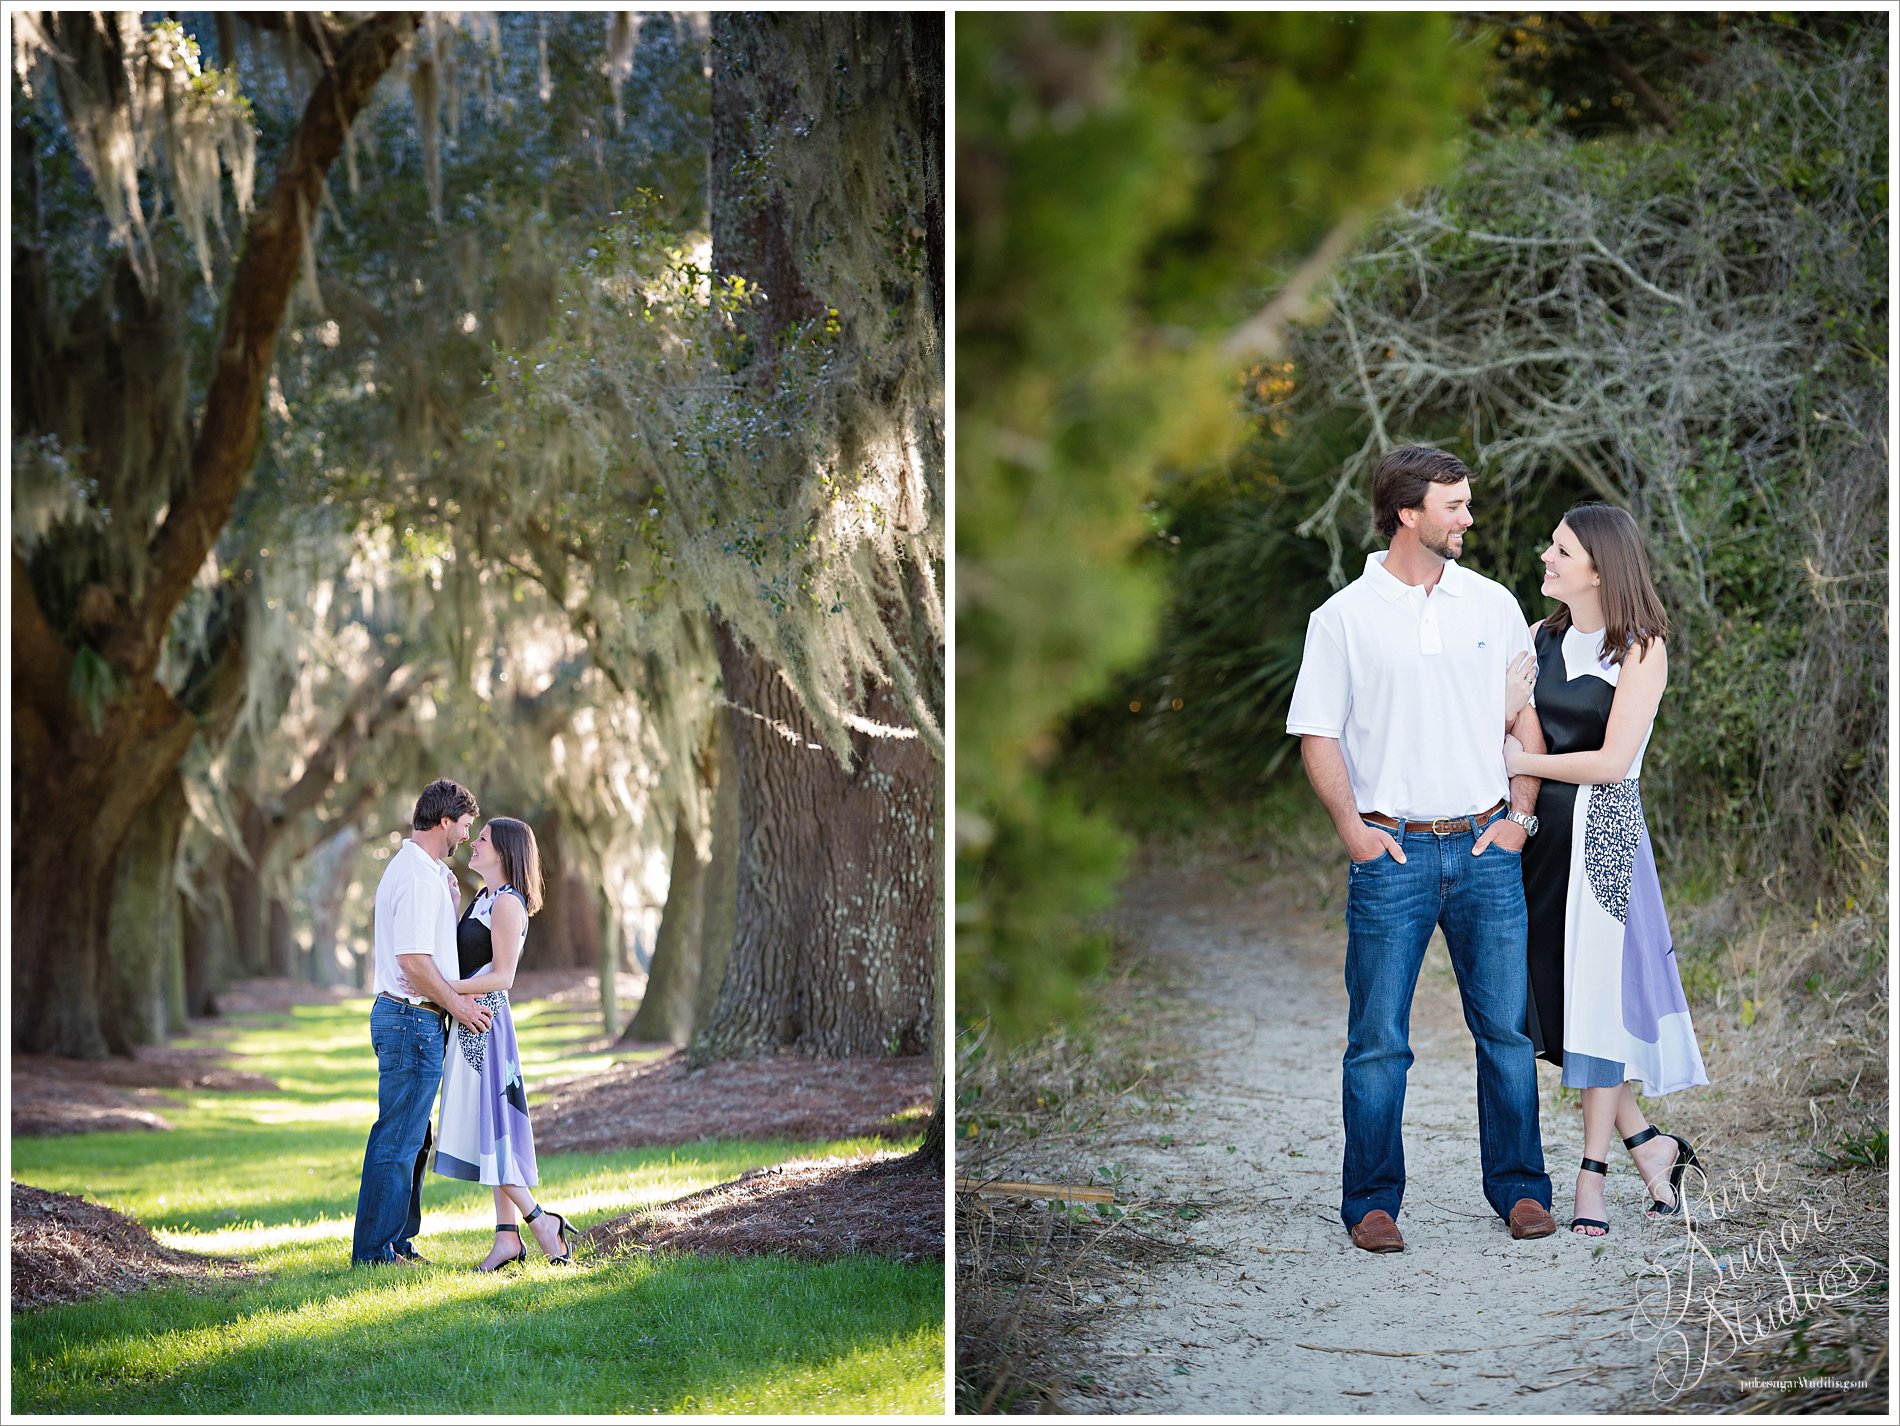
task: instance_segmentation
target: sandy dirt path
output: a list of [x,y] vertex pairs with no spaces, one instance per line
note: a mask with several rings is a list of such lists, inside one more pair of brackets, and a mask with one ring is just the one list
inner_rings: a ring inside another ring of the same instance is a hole
[[1374,1256],[1352,1247],[1337,1214],[1342,1147],[1338,1084],[1345,1032],[1343,869],[1276,875],[1240,864],[1144,870],[1127,887],[1117,920],[1136,946],[1185,970],[1197,1013],[1183,1110],[1165,1121],[1127,1126],[1100,1153],[1127,1174],[1125,1193],[1205,1206],[1193,1236],[1203,1255],[1148,1277],[1131,1309],[1071,1364],[1092,1378],[1089,1394],[1064,1401],[1070,1411],[1360,1414],[1437,1412],[1576,1413],[1605,1411],[1649,1389],[1656,1349],[1630,1335],[1644,1264],[1681,1261],[1681,1225],[1643,1221],[1643,1188],[1620,1145],[1611,1159],[1608,1239],[1590,1241],[1567,1232],[1581,1129],[1576,1110],[1555,1105],[1555,1072],[1540,1066],[1545,1147],[1560,1232],[1543,1240],[1515,1242],[1481,1196],[1474,1051],[1442,939],[1428,953],[1413,1012],[1405,1134],[1408,1186],[1400,1221],[1408,1251]]

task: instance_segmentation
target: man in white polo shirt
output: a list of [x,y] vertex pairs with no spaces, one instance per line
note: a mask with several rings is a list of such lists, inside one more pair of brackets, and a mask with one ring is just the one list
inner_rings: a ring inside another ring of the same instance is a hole
[[[1362,576],[1312,614],[1287,731],[1302,738],[1303,763],[1349,854],[1345,982],[1350,1006],[1342,1094],[1346,1140],[1341,1215],[1356,1245],[1373,1252],[1403,1250],[1397,1223],[1405,1182],[1402,1134],[1411,1002],[1433,928],[1442,926],[1477,1051],[1477,1089],[1484,1193],[1515,1238],[1553,1233],[1550,1184],[1543,1161],[1534,1052],[1525,1028],[1528,987],[1521,851],[1535,826],[1536,779],[1510,779],[1504,763],[1506,677],[1520,677],[1514,657],[1531,649],[1523,613],[1507,589],[1456,564],[1471,519],[1469,471],[1457,458],[1430,448],[1402,447],[1384,456],[1373,479],[1374,523],[1391,548],[1369,556]],[[1510,731],[1542,747],[1534,713],[1525,713]]]
[[371,1015],[371,1040],[379,1063],[378,1116],[366,1144],[351,1255],[356,1265],[420,1263],[412,1241],[420,1225],[420,1189],[428,1150],[430,1117],[442,1074],[448,1018],[485,1032],[492,1014],[483,1004],[448,988],[459,975],[456,938],[457,883],[445,860],[467,837],[478,808],[473,796],[457,783],[443,778],[425,787],[414,809],[412,836],[401,843],[380,880],[375,903],[374,940],[374,1000]]

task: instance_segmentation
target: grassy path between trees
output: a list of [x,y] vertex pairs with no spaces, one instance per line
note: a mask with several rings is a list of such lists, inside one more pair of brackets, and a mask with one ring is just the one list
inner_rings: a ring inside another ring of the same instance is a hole
[[[275,1092],[173,1094],[172,1133],[111,1133],[13,1141],[15,1180],[86,1197],[139,1220],[169,1247],[237,1260],[258,1273],[13,1314],[11,1411],[58,1413],[608,1413],[649,1411],[865,1414],[942,1410],[943,1269],[859,1255],[816,1264],[779,1258],[647,1257],[591,1261],[572,1273],[539,1263],[487,1277],[467,1271],[493,1241],[490,1191],[429,1176],[418,1248],[435,1265],[421,1270],[352,1270],[348,1247],[363,1144],[375,1111],[375,1063],[368,1044],[366,1000],[237,1018],[216,1034],[238,1068],[273,1079]],[[890,1147],[878,1141],[738,1142],[709,1139],[695,1144],[594,1155],[542,1154],[538,1196],[583,1226],[733,1179],[748,1169],[798,1157]],[[584,1050],[598,1026],[532,1001],[516,1007],[529,1100],[548,1078],[605,1069],[614,1057]]]

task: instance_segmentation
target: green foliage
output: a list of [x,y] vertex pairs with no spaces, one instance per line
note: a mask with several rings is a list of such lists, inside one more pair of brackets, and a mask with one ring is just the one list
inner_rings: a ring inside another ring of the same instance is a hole
[[1082,929],[1080,920],[1110,905],[1131,841],[1106,820],[1085,810],[1071,791],[1026,781],[1016,803],[996,810],[988,824],[974,823],[966,811],[959,819],[959,849],[966,839],[983,847],[982,858],[959,855],[956,909],[959,946],[982,945],[990,952],[982,956],[958,954],[957,993],[959,1006],[983,1007],[996,1033],[1006,1042],[1031,1037],[1074,1011],[1087,981],[1106,965],[1107,935]]
[[[507,1415],[531,1401],[546,1412],[709,1411],[882,1413],[935,1411],[942,1395],[942,1271],[858,1256],[829,1262],[660,1256],[560,1271],[538,1266],[483,1278],[456,1268],[479,1260],[492,1241],[490,1190],[430,1177],[420,1249],[441,1267],[381,1276],[346,1265],[363,1139],[375,1114],[375,1064],[365,1040],[365,1001],[240,1020],[228,1047],[276,1084],[272,1091],[177,1093],[163,1111],[175,1130],[14,1141],[14,1173],[25,1183],[86,1196],[137,1218],[172,1247],[239,1259],[261,1273],[16,1314],[13,1320],[14,1412],[315,1414],[401,1412],[422,1405]],[[669,1200],[792,1156],[855,1152],[864,1145],[706,1142],[674,1148],[542,1157],[538,1197],[587,1223]],[[529,1092],[549,1077],[600,1070],[612,1059],[584,1046],[592,1031],[544,1003],[525,1002],[517,1015]]]
[[72,147],[83,164],[114,241],[146,287],[157,285],[161,276],[141,190],[142,177],[163,174],[166,205],[191,248],[206,287],[212,284],[212,231],[224,240],[222,178],[228,172],[238,213],[250,208],[255,168],[255,136],[250,102],[238,93],[236,73],[203,68],[198,43],[176,20],[163,20],[146,29],[136,11],[80,16],[70,12],[24,12],[15,18],[14,83],[17,97],[31,98],[34,85],[55,79]]
[[[909,52],[909,25],[832,21],[808,33],[762,20],[759,34],[718,54],[748,114],[742,201],[722,222],[784,224],[793,271],[740,271],[738,253],[705,253],[650,202],[632,201],[593,231],[586,257],[561,272],[547,343],[504,352],[494,371],[495,423],[515,438],[503,482],[569,542],[613,555],[594,564],[592,614],[628,648],[669,663],[679,634],[717,616],[780,669],[836,756],[848,761],[853,733],[916,738],[941,751],[943,498],[942,341],[924,261],[937,179],[930,152],[937,97],[926,56]],[[880,727],[859,716],[871,685],[891,685],[909,726]],[[868,175],[869,187],[839,182],[840,173]]]
[[1133,558],[1144,531],[1141,504],[1166,468],[1197,469],[1231,449],[1238,431],[1219,337],[1255,308],[1328,230],[1414,187],[1440,164],[1481,56],[1454,41],[1445,15],[965,15],[958,23],[958,890],[959,1002],[965,1014],[1039,1028],[1089,963],[1078,922],[1113,887],[1119,838],[1042,782],[1061,718],[1150,645],[1159,585]]
[[1862,1134],[1844,1134],[1834,1148],[1824,1152],[1830,1167],[1841,1168],[1865,1167],[1884,1170],[1890,1162],[1890,1136],[1887,1128],[1876,1128]]
[[[1303,616],[1360,567],[1370,470],[1382,448],[1410,439],[1449,446],[1473,464],[1476,520],[1465,561],[1514,588],[1531,619],[1543,614],[1536,558],[1565,507],[1581,499],[1612,499],[1637,515],[1672,624],[1671,685],[1644,773],[1650,819],[1671,870],[1725,884],[1744,874],[1777,892],[1811,878],[1856,894],[1884,873],[1886,675],[1881,593],[1887,570],[1885,463],[1886,115],[1881,99],[1882,26],[1738,26],[1679,79],[1675,131],[1636,125],[1613,140],[1578,141],[1562,125],[1475,135],[1457,172],[1437,188],[1382,216],[1341,274],[1331,319],[1295,336],[1287,365],[1262,369],[1247,396],[1255,443],[1225,474],[1164,486],[1156,551],[1172,594],[1160,649],[1072,728],[1090,766],[1154,761],[1191,770],[1185,794],[1196,803],[1252,796],[1277,766],[1292,779],[1283,714]],[[1128,702],[1167,707],[1178,696],[1185,707],[1129,725]]]
[[[1258,440],[1243,451],[1229,470],[1195,479],[1184,475],[1163,482],[1158,492],[1151,560],[1168,580],[1171,595],[1151,654],[1137,669],[1117,681],[1112,695],[1070,721],[1070,744],[1105,739],[1123,765],[1161,763],[1196,788],[1218,788],[1237,799],[1255,795],[1298,746],[1290,739],[1261,740],[1258,730],[1284,708],[1300,668],[1307,611],[1280,591],[1314,583],[1324,575],[1321,551],[1293,534],[1295,491],[1261,464]],[[1152,780],[1142,775],[1133,780],[1146,789]]]
[[105,707],[120,693],[119,681],[109,664],[92,648],[82,646],[73,657],[70,684],[70,695],[90,730],[97,734],[102,725]]

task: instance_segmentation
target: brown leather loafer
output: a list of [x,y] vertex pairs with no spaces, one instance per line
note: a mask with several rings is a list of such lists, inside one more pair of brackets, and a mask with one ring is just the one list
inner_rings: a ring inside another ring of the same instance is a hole
[[1369,1252],[1382,1253],[1403,1251],[1405,1246],[1403,1238],[1393,1218],[1383,1210],[1373,1210],[1350,1229],[1350,1236],[1356,1246]]
[[1547,1209],[1531,1198],[1521,1198],[1513,1206],[1507,1219],[1511,1236],[1515,1239],[1531,1239],[1549,1236],[1556,1231],[1557,1223]]

